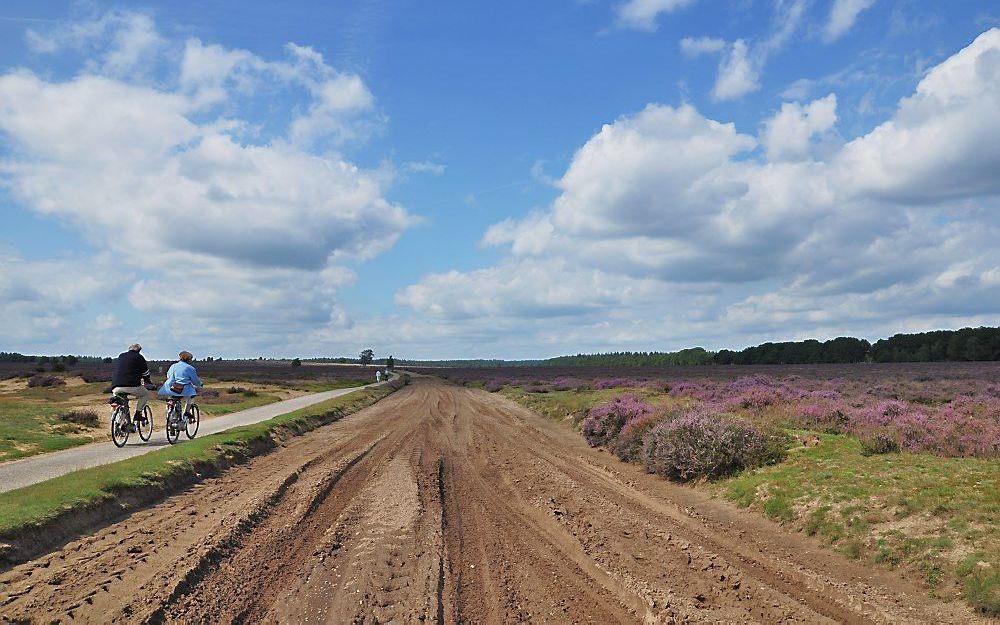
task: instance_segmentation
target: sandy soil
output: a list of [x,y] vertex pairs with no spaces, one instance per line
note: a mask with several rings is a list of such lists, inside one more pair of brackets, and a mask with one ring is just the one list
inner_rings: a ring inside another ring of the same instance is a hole
[[664,622],[968,622],[977,620],[963,605],[938,603],[891,573],[866,569],[758,517],[648,475],[586,446],[578,435],[497,396],[419,377],[408,387],[356,415],[287,442],[286,446],[68,545],[61,550],[0,574],[0,620],[111,622],[470,622]]

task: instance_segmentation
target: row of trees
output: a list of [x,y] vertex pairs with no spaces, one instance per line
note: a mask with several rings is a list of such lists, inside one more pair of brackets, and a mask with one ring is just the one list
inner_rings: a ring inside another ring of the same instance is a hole
[[565,356],[548,359],[540,363],[546,366],[683,366],[711,364],[713,360],[713,353],[700,347],[696,347],[673,352],[634,352],[628,351],[603,354],[580,354],[573,356]]
[[981,327],[979,328],[966,328],[954,331],[935,331],[912,334],[897,334],[890,338],[877,341],[871,348],[871,359],[875,362],[920,362],[943,361],[991,361],[1000,360],[1000,327]]
[[740,351],[721,350],[713,355],[712,361],[716,364],[798,364],[821,363],[853,363],[866,362],[871,345],[867,340],[848,337],[841,337],[823,342],[812,339],[793,342],[765,343],[761,345],[746,348]]
[[96,362],[102,360],[98,357],[91,357],[71,355],[53,356],[41,356],[25,355],[15,352],[0,352],[0,362],[32,363],[43,364],[61,364],[67,366],[72,366],[82,362]]
[[851,337],[841,337],[822,342],[814,339],[784,342],[770,342],[736,351],[723,349],[717,352],[710,352],[699,347],[673,352],[619,352],[558,357],[542,361],[541,365],[562,366],[648,366],[730,364],[748,365],[761,364],[804,364],[827,363],[891,362],[974,361],[1000,361],[1000,327],[981,327],[908,334],[898,334],[871,344],[868,340]]

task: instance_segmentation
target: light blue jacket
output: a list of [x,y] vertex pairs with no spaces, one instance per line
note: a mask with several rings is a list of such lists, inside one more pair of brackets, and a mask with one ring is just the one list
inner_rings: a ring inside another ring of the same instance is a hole
[[[187,397],[198,395],[195,386],[202,386],[202,382],[198,376],[194,367],[183,361],[178,361],[172,365],[168,369],[165,382],[158,391],[158,395],[163,396],[170,396],[177,395]],[[176,382],[184,385],[183,391],[179,393],[172,392],[169,387]]]

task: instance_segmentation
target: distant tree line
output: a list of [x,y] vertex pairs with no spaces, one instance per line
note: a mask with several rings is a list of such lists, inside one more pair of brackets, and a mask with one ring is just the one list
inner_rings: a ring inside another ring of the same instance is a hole
[[992,327],[968,328],[952,331],[943,330],[912,334],[896,334],[890,338],[877,341],[871,348],[871,360],[875,362],[921,362],[944,361],[991,361],[1000,360],[1000,328]]
[[853,363],[866,362],[871,345],[867,340],[848,337],[841,337],[823,342],[813,339],[791,342],[766,343],[756,346],[746,348],[740,351],[721,350],[712,356],[712,361],[716,364],[801,364],[824,363]]
[[634,352],[628,351],[603,354],[580,354],[573,356],[562,356],[545,360],[541,364],[545,366],[593,366],[597,365],[612,366],[685,366],[711,364],[713,360],[713,353],[700,347],[696,347],[673,352]]
[[86,363],[99,362],[103,359],[99,357],[70,355],[52,356],[25,355],[15,352],[0,352],[0,362],[33,363],[41,364],[60,363],[68,366],[72,366],[81,363]]

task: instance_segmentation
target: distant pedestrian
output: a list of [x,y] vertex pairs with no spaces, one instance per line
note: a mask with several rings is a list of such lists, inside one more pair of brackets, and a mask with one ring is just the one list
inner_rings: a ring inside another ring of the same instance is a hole
[[132,395],[138,398],[135,416],[139,418],[148,402],[149,394],[144,384],[151,384],[151,376],[147,362],[140,352],[142,347],[137,343],[130,345],[127,351],[120,354],[117,359],[115,371],[112,378],[112,395]]
[[376,382],[380,382],[382,378],[382,375],[381,370],[376,370],[375,377],[376,375]]

